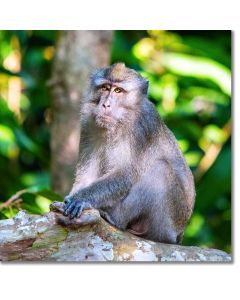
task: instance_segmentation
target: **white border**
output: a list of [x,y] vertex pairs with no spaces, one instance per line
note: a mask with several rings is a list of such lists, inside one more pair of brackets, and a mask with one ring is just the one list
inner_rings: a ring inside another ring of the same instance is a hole
[[102,29],[165,29],[208,30],[212,29],[223,30],[237,28],[238,15],[237,0],[220,1],[214,0],[203,0],[199,1],[187,0],[170,0],[160,1],[156,0],[140,1],[120,0],[122,1],[100,0],[89,0],[85,1],[73,0],[64,1],[48,0],[35,1],[29,0],[10,0],[6,1],[2,1],[0,11],[0,23],[3,30],[6,26],[9,29],[71,29],[93,29],[97,30]]
[[91,1],[69,0],[65,2],[44,0],[38,1],[8,1],[1,3],[0,14],[0,29],[169,29],[199,30],[222,29],[229,29],[234,30],[233,38],[234,42],[234,83],[234,102],[234,153],[235,178],[234,191],[234,263],[226,265],[216,264],[181,265],[177,264],[166,265],[158,264],[119,265],[87,264],[54,265],[41,264],[5,264],[1,265],[0,273],[1,299],[15,298],[20,299],[85,299],[156,299],[199,299],[237,299],[239,295],[239,227],[239,195],[240,166],[239,157],[240,150],[239,143],[240,115],[239,90],[237,90],[240,80],[239,72],[240,68],[240,32],[238,23],[239,15],[236,1],[184,0],[175,1],[171,0],[159,1],[149,0],[145,2],[132,0],[110,1]]

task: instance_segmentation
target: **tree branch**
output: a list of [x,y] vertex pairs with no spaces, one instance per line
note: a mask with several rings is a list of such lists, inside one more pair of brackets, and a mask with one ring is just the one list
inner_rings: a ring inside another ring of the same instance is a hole
[[57,202],[52,204],[51,209],[52,211],[43,215],[27,215],[24,211],[20,211],[14,218],[0,221],[0,260],[5,261],[48,261],[71,262],[94,261],[149,261],[168,262],[173,261],[177,262],[184,261],[198,262],[202,261],[207,262],[231,262],[231,256],[224,252],[219,250],[157,243],[137,237],[127,232],[123,232],[108,224],[105,220],[101,218],[98,211],[93,209],[84,211],[80,218],[72,220],[62,215],[63,203]]
[[13,205],[14,204],[19,203],[19,200],[21,200],[21,196],[27,192],[29,191],[26,189],[22,189],[24,190],[21,190],[16,193],[10,197],[10,198],[0,205],[0,211],[4,208],[6,208]]

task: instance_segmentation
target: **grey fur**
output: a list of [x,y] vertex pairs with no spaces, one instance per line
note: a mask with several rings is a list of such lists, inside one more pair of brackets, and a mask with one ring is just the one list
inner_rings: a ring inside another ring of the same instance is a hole
[[[147,98],[147,90],[148,82],[135,71],[127,68],[121,62],[104,69],[97,70],[91,78],[89,93],[81,108],[81,138],[79,160],[76,171],[75,183],[69,195],[65,199],[65,215],[69,215],[71,218],[78,217],[85,208],[95,207],[99,210],[104,218],[117,227],[155,241],[170,243],[177,243],[181,242],[185,226],[192,213],[195,197],[195,191],[193,177],[191,172],[185,161],[174,136],[161,119],[154,106]],[[120,93],[116,93],[116,86],[122,89]]]

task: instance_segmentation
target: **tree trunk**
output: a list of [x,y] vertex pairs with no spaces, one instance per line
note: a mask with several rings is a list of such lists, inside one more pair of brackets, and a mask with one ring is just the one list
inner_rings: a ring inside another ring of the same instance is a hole
[[52,204],[52,211],[44,215],[27,215],[21,210],[14,218],[0,221],[0,260],[5,261],[57,261],[61,262],[110,261],[119,261],[176,262],[231,262],[231,256],[224,252],[219,250],[157,243],[137,237],[127,232],[122,232],[109,224],[101,218],[97,210],[85,210],[80,218],[72,220],[62,215],[63,207],[63,202],[58,202]]
[[78,155],[79,139],[79,134],[80,130],[79,123],[79,114],[80,102],[84,95],[90,73],[96,68],[108,65],[110,60],[110,50],[112,38],[112,31],[62,31],[56,48],[56,53],[53,65],[53,74],[49,84],[52,88],[53,101],[52,105],[53,111],[53,119],[51,129],[51,162],[52,184],[54,190],[62,195],[66,195],[72,186],[74,173]]

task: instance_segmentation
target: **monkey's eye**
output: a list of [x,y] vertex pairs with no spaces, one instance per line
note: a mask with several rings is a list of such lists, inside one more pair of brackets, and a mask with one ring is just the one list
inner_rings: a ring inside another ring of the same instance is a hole
[[114,92],[119,93],[123,92],[123,90],[121,88],[117,87],[114,89]]
[[102,91],[105,91],[109,90],[108,86],[105,85],[104,84],[101,88]]

